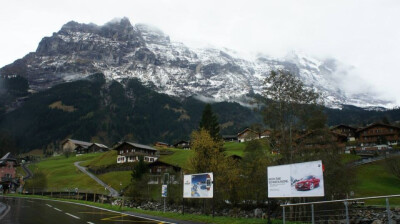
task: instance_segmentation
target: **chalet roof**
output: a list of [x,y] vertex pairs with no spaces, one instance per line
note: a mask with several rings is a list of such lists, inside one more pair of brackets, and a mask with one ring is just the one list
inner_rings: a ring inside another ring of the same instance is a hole
[[267,134],[268,135],[272,133],[273,132],[269,129],[266,129],[260,133],[260,135],[264,135]]
[[249,128],[244,129],[242,132],[241,132],[236,135],[239,136],[248,131],[252,132],[256,134],[257,134],[259,133]]
[[237,135],[222,135],[223,140],[224,139],[229,138],[237,138]]
[[162,142],[156,142],[155,144],[170,145],[168,143]]
[[148,167],[151,167],[159,165],[164,165],[173,167],[175,169],[179,169],[179,170],[182,168],[176,165],[173,165],[169,163],[158,160],[155,161],[155,162],[148,164]]
[[189,141],[181,140],[180,141],[174,144],[174,146],[176,146],[183,143],[189,144],[190,142]]
[[67,140],[62,143],[63,145],[67,142],[69,141],[76,145],[82,146],[83,148],[87,148],[93,144],[93,143],[83,141],[71,139],[69,139]]
[[16,158],[14,158],[10,152],[6,153],[0,160],[0,165],[3,164],[4,164],[8,161],[12,161],[16,162],[17,161]]
[[[299,136],[296,140],[297,141],[301,141],[303,139],[307,138],[308,136],[312,136],[313,134],[317,134],[322,133],[318,130],[314,130],[312,131],[311,131],[303,135]],[[330,130],[328,133],[328,134],[333,135],[337,137],[344,138],[342,139],[347,139],[347,136],[343,134],[337,133]]]
[[365,127],[357,130],[356,132],[360,132],[365,130],[371,128],[378,126],[384,126],[388,128],[392,128],[395,129],[400,130],[400,128],[396,126],[386,124],[380,123],[373,123],[369,125],[368,125]]
[[129,142],[124,141],[126,142],[123,142],[116,147],[115,146],[114,150],[118,150],[118,148],[124,144],[127,144],[137,148],[145,149],[155,151],[157,151],[157,149],[153,148],[153,147],[141,144]]
[[348,129],[353,129],[354,131],[358,129],[356,128],[348,125],[342,124],[338,124],[340,125],[332,126],[334,127],[330,128],[331,130],[334,129],[341,127],[350,128]]
[[90,145],[90,147],[94,145],[95,145],[101,148],[108,149],[108,147],[106,145],[98,143],[92,143],[94,144]]

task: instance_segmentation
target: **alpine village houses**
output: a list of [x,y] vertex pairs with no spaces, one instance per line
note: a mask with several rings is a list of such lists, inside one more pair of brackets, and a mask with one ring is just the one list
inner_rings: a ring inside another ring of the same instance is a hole
[[16,190],[16,189],[19,185],[19,179],[16,175],[16,167],[19,165],[16,158],[13,157],[9,151],[7,154],[3,156],[0,160],[0,184],[1,190]]
[[77,140],[72,139],[68,139],[61,143],[62,152],[64,153],[69,152],[76,152],[77,155],[96,152],[101,152],[108,151],[109,149],[106,145],[98,143],[94,143]]
[[377,144],[378,145],[384,144],[391,145],[397,145],[397,144],[399,140],[400,132],[400,128],[398,127],[386,124],[377,123],[373,123],[373,124],[367,126],[356,131],[356,135],[358,136],[358,141],[361,146],[369,146]]
[[153,162],[157,161],[159,157],[157,149],[154,148],[149,146],[136,143],[128,142],[123,142],[113,149],[117,151],[118,156],[117,157],[117,163],[122,163],[139,161],[140,157],[143,156],[144,161],[147,162]]

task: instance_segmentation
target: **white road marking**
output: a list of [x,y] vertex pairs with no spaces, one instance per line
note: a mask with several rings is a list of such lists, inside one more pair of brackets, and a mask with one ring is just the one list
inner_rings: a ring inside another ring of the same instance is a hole
[[6,205],[7,209],[5,212],[3,212],[2,216],[0,213],[0,220],[7,215],[8,211],[9,212],[11,208],[11,206]]
[[[139,215],[134,215],[132,214],[115,211],[112,210],[99,207],[85,204],[75,202],[63,201],[51,199],[36,198],[32,198],[30,199],[34,200],[51,201],[61,203],[65,203],[77,205],[84,206],[110,212],[115,213],[116,213],[133,217],[150,220],[158,222],[161,222],[165,224],[175,224],[175,223],[163,221],[155,219],[143,217]],[[19,197],[7,196],[3,196],[6,198],[17,198]]]
[[49,207],[53,207],[51,205],[47,204],[45,204]]
[[86,223],[90,224],[94,224],[96,223],[88,222]]
[[55,210],[62,212],[63,211],[59,209],[54,207]]
[[71,214],[67,213],[64,213],[74,218],[79,219],[80,219],[80,218]]

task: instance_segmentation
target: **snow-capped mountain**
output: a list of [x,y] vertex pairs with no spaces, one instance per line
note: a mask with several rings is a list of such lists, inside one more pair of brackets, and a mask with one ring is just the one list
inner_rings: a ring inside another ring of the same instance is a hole
[[344,103],[359,106],[388,106],[391,102],[374,98],[367,94],[350,95],[337,84],[335,75],[338,71],[337,66],[338,62],[333,59],[325,60],[319,60],[294,52],[283,58],[273,58],[265,56],[256,56],[250,59],[241,56],[235,52],[227,49],[206,48],[196,49],[187,47],[182,43],[171,41],[169,37],[157,28],[142,24],[137,24],[133,26],[126,17],[100,26],[93,24],[81,24],[73,21],[66,24],[56,33],[49,37],[43,38],[35,52],[31,53],[0,70],[1,76],[18,75],[26,77],[32,89],[40,90],[59,83],[82,78],[95,72],[101,72],[105,74],[107,79],[119,81],[126,78],[138,78],[142,83],[154,87],[156,91],[179,97],[184,97],[195,95],[217,101],[232,101],[245,102],[249,93],[261,93],[264,80],[272,70],[285,69],[290,71],[301,79],[305,84],[314,88],[324,96],[326,104],[331,107],[337,107]]

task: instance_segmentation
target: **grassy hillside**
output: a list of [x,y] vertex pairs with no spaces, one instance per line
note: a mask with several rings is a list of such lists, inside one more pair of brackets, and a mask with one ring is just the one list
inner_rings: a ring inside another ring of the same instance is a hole
[[86,161],[91,160],[101,155],[100,153],[93,153],[75,157],[74,156],[67,158],[63,156],[52,157],[30,166],[31,171],[34,172],[38,169],[45,173],[47,180],[48,184],[47,188],[50,190],[58,191],[56,190],[65,191],[67,188],[72,189],[79,188],[81,192],[86,190],[93,191],[103,193],[104,188],[85,174],[84,174],[75,167],[73,163],[77,161]]
[[230,142],[226,142],[224,145],[225,152],[227,156],[234,155],[243,156],[244,150],[247,144],[246,143]]
[[99,175],[96,176],[103,181],[105,183],[109,185],[118,191],[125,188],[126,187],[131,183],[131,177],[132,171],[118,171],[114,172],[111,172]]
[[160,161],[164,162],[181,167],[184,169],[188,169],[190,161],[190,159],[193,155],[193,150],[186,150],[171,148],[170,148],[167,150],[173,152],[173,154],[169,155],[161,155],[159,159]]
[[105,152],[94,158],[89,160],[87,160],[81,163],[82,166],[91,167],[105,167],[116,163],[117,159],[117,151],[113,150],[111,150],[106,152]]
[[[188,139],[191,132],[197,128],[205,103],[192,97],[181,100],[173,98],[165,94],[158,93],[149,88],[144,86],[137,80],[133,79],[124,81],[124,85],[116,81],[105,85],[105,80],[103,74],[94,74],[87,79],[60,84],[49,89],[29,96],[21,107],[9,113],[2,114],[0,109],[0,133],[5,132],[22,152],[38,148],[48,148],[57,149],[62,141],[67,138],[71,138],[86,141],[96,140],[109,146],[122,139],[148,144],[160,141],[171,143],[184,139]],[[212,105],[213,109],[219,118],[219,122],[222,126],[222,133],[230,134],[239,132],[242,128],[261,121],[261,116],[252,110],[237,103],[220,102]]]
[[[360,166],[356,168],[357,180],[357,185],[354,190],[356,197],[365,197],[372,196],[387,195],[400,194],[400,179],[396,177],[387,170],[385,166],[385,161],[380,161]],[[365,202],[368,204],[378,204],[382,205],[385,203],[384,200],[369,200]],[[393,204],[400,205],[400,198],[396,198],[394,199],[390,199],[390,203]]]
[[[30,167],[32,171],[39,169],[43,171],[47,177],[49,190],[62,190],[78,188],[82,191],[86,190],[93,191],[100,193],[106,193],[102,187],[80,171],[72,164],[76,161],[83,161],[82,165],[95,167],[98,166],[105,166],[116,163],[116,150],[103,153],[95,153],[74,157],[67,158],[63,156],[48,158]],[[382,195],[400,194],[400,179],[396,177],[386,170],[385,161],[376,162],[356,167],[357,182],[353,189],[355,193],[355,197],[364,197]],[[103,181],[119,191],[129,185],[131,180],[131,171],[117,171],[98,175],[98,177]],[[193,150],[185,150],[170,148],[168,149],[163,149],[174,153],[170,155],[161,155],[160,160],[168,163],[178,165],[187,170],[190,164],[190,158],[193,154]],[[234,143],[230,142],[225,144],[226,155],[237,155],[242,156],[247,143]],[[349,162],[360,158],[357,156],[345,154],[342,159],[345,162]],[[365,203],[372,205],[384,205],[385,200],[369,200]],[[390,200],[391,205],[400,205],[400,198]]]
[[[193,150],[185,150],[173,148],[169,148],[165,149],[159,149],[161,153],[159,160],[167,163],[181,167],[184,169],[188,169],[190,160],[190,158],[193,154]],[[100,167],[105,167],[116,163],[117,156],[117,152],[115,150],[111,150],[111,151],[104,153],[97,157],[91,160],[81,163],[84,167],[85,166],[93,168]],[[247,144],[245,143],[232,142],[228,142],[224,145],[226,156],[234,155],[243,156],[244,150]],[[162,152],[172,153],[173,154],[166,155]]]

